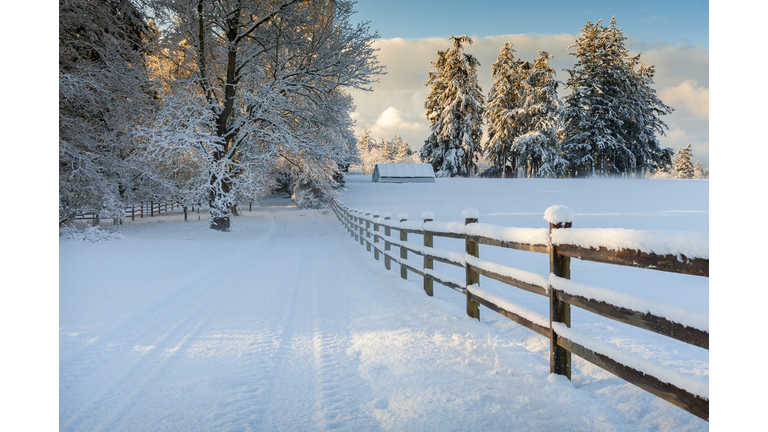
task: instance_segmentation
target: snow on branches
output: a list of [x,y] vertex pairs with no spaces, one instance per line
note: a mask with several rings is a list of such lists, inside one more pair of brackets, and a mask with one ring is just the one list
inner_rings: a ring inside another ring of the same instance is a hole
[[193,199],[205,199],[210,205],[212,228],[228,231],[231,208],[240,199],[257,197],[271,190],[278,172],[288,172],[300,205],[308,196],[307,206],[316,207],[321,196],[331,194],[336,183],[334,175],[353,161],[352,101],[345,88],[371,89],[367,87],[383,69],[377,62],[372,44],[377,35],[370,33],[367,24],[351,25],[352,1],[303,1],[263,2],[235,0],[190,2],[177,0],[157,0],[152,2],[159,27],[164,29],[161,49],[154,64],[156,85],[161,89],[162,98],[158,115],[142,134],[147,140],[147,154],[158,160],[171,158],[196,160],[196,169],[188,170],[195,187],[179,187]]
[[485,101],[477,79],[476,68],[481,65],[474,56],[463,52],[463,43],[472,44],[472,40],[468,36],[450,37],[455,47],[444,51],[438,51],[438,59],[432,64],[436,71],[430,71],[425,86],[432,87],[424,103],[431,132],[420,152],[421,159],[432,164],[438,177],[471,176],[476,170],[476,159],[480,156],[483,120]]

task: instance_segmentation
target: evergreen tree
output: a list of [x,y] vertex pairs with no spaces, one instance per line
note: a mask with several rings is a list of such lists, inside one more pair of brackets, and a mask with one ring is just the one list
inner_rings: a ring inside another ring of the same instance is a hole
[[522,134],[514,139],[512,148],[517,157],[520,166],[528,177],[534,176],[557,177],[564,175],[567,162],[559,154],[559,143],[556,135],[562,124],[563,110],[562,103],[557,94],[557,89],[559,82],[555,78],[555,71],[548,65],[548,60],[552,58],[551,54],[539,51],[539,56],[532,67],[528,68],[527,78],[523,81],[524,99],[521,108],[514,111],[512,115],[517,118],[516,123],[521,124]]
[[407,141],[403,141],[402,137],[398,134],[395,134],[392,139],[392,143],[394,148],[394,159],[402,159],[410,156],[413,152],[410,148]]
[[693,168],[694,174],[694,178],[702,179],[705,178],[704,170],[703,166],[700,161],[701,160],[697,160],[697,161]]
[[640,53],[630,58],[623,42],[627,39],[618,27],[614,16],[608,27],[587,22],[582,29],[582,34],[570,48],[576,47],[576,52],[568,53],[578,58],[577,64],[569,72],[568,87],[573,91],[565,97],[566,111],[564,154],[569,161],[571,174],[587,175],[629,173],[639,169],[643,172],[651,172],[670,162],[672,149],[662,149],[656,137],[667,128],[659,116],[671,113],[673,109],[660,101],[652,87],[655,70],[653,65],[645,66],[640,60]]
[[684,147],[680,147],[680,150],[675,154],[674,173],[675,178],[680,179],[690,179],[694,177],[694,168],[691,162],[692,154],[691,144]]
[[579,58],[573,69],[567,70],[569,77],[566,84],[572,91],[565,97],[566,109],[565,129],[567,138],[563,148],[572,174],[585,175],[607,174],[617,172],[616,160],[623,156],[631,155],[628,149],[628,144],[622,131],[623,108],[627,105],[623,99],[622,82],[629,78],[621,57],[623,53],[617,40],[609,40],[604,27],[598,23],[587,22],[582,29],[582,34],[570,48],[576,47],[576,51],[569,53]]
[[370,152],[372,147],[376,146],[375,140],[370,137],[370,133],[368,130],[364,130],[364,131],[357,143],[357,148],[360,153],[364,154]]
[[396,145],[393,141],[387,140],[382,141],[382,151],[384,158],[384,163],[390,163],[394,161],[396,157],[397,151]]
[[484,100],[481,89],[477,81],[476,69],[480,64],[474,56],[463,52],[463,43],[471,44],[472,40],[468,36],[450,37],[455,47],[444,51],[438,51],[438,60],[432,63],[436,70],[430,73],[425,86],[432,87],[425,102],[431,133],[421,150],[420,158],[432,164],[439,177],[458,176],[469,177],[476,169],[476,159],[480,156],[483,120]]
[[507,41],[501,50],[496,62],[491,67],[494,81],[489,92],[485,116],[488,127],[488,141],[485,147],[485,153],[492,165],[487,175],[493,177],[505,177],[507,165],[511,164],[513,168],[517,165],[512,148],[513,141],[520,133],[520,125],[516,123],[516,117],[508,115],[520,108],[523,100],[522,82],[525,72],[522,68],[523,62],[518,59],[515,59],[513,45]]

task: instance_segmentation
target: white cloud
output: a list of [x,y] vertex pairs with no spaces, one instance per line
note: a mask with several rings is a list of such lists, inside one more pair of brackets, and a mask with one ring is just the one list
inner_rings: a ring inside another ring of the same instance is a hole
[[708,135],[702,136],[696,134],[679,128],[670,128],[666,135],[658,138],[662,147],[672,148],[673,152],[677,152],[682,147],[691,144],[693,156],[693,161],[700,160],[705,168],[709,165],[709,146]]
[[696,80],[687,80],[674,87],[669,87],[659,90],[659,98],[666,104],[671,106],[677,110],[688,110],[695,116],[704,119],[709,119],[709,89],[698,86]]
[[410,117],[395,107],[390,106],[381,113],[373,124],[366,124],[365,128],[371,132],[371,136],[376,139],[388,139],[396,134],[400,134],[404,140],[408,140],[408,135],[413,134],[421,135],[428,132],[428,126],[426,120],[422,121],[408,121]]

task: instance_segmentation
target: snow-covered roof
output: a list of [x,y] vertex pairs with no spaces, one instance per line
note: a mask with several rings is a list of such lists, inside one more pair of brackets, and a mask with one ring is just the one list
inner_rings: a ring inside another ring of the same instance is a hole
[[427,177],[434,178],[435,176],[434,170],[430,164],[377,164],[375,168],[378,172],[380,177]]

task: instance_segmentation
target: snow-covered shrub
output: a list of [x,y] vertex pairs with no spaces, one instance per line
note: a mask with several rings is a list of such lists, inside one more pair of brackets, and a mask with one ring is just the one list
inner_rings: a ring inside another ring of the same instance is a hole
[[115,230],[111,230],[103,229],[99,226],[87,226],[75,224],[70,225],[65,225],[59,228],[59,236],[61,240],[68,240],[66,239],[82,241],[95,242],[104,240],[123,239],[124,237],[121,233]]
[[328,200],[319,188],[314,187],[306,183],[298,184],[293,189],[292,200],[296,203],[297,207],[305,209],[319,209],[326,206]]

